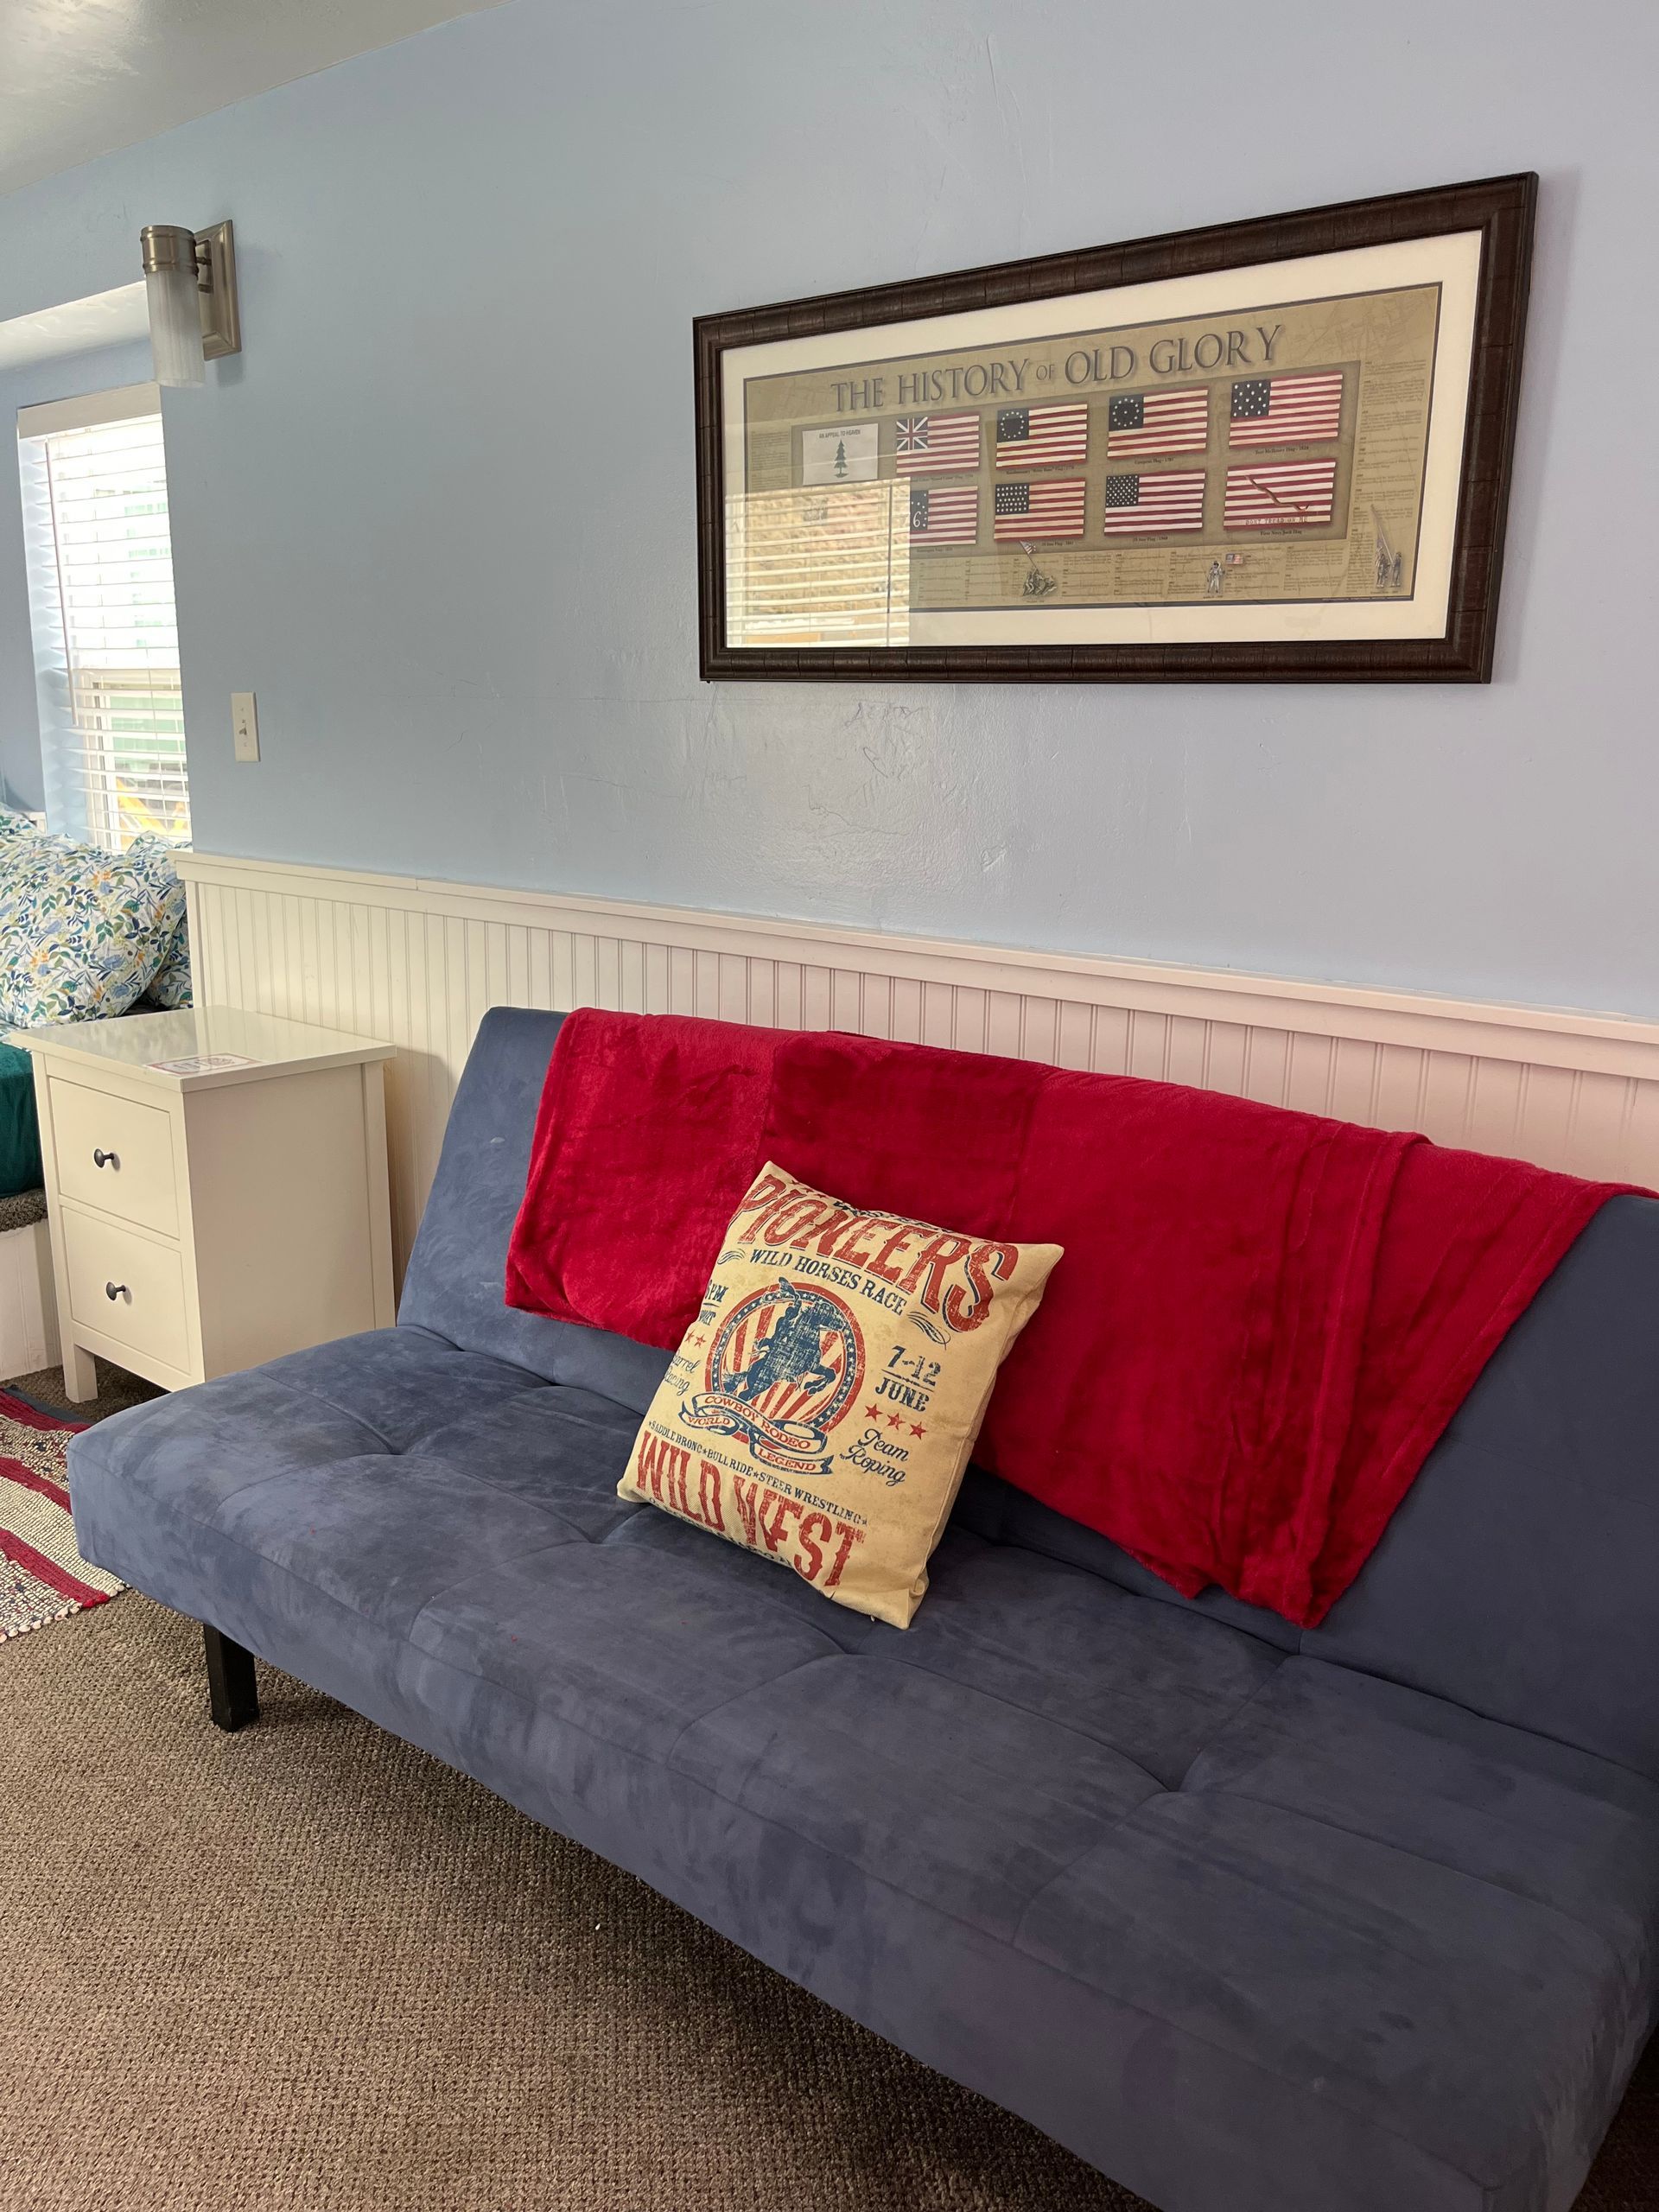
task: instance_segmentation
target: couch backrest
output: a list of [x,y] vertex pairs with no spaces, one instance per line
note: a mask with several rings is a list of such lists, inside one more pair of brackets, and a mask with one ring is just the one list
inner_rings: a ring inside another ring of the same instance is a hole
[[1659,1777],[1659,1200],[1628,1196],[1612,1198],[1590,1224],[1494,1356],[1423,1469],[1363,1572],[1318,1630],[1303,1632],[1304,1652],[1414,1684],[1489,1715],[1564,1739]]
[[[1659,1770],[1659,1201],[1623,1197],[1603,1209],[1498,1351],[1430,1459],[1367,1567],[1319,1630],[1300,1631],[1212,1591],[1192,1603],[1281,1645],[1418,1687],[1491,1717],[1558,1738],[1657,1776]],[[563,1382],[582,1384],[643,1412],[668,1356],[624,1338],[510,1310],[502,1298],[507,1242],[523,1192],[537,1109],[560,1015],[497,1008],[486,1017],[462,1077],[405,1287],[399,1320]],[[1058,1554],[1164,1603],[1188,1604],[1109,1543],[988,1477],[976,1475],[965,1490],[958,1516],[989,1535]]]
[[668,1354],[610,1335],[509,1308],[504,1298],[506,1249],[524,1188],[535,1122],[548,1064],[562,1014],[497,1007],[486,1014],[466,1065],[449,1117],[435,1180],[410,1262],[398,1315],[399,1325],[429,1328],[467,1350],[491,1354],[556,1382],[584,1386],[644,1411],[666,1365]]

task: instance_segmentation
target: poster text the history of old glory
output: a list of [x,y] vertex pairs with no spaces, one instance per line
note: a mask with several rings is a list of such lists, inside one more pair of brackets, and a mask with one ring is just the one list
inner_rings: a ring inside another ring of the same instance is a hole
[[[1028,386],[1055,382],[1055,362],[1009,356],[947,366],[923,367],[836,381],[833,385],[836,411],[842,413],[992,396],[1025,394]],[[1285,325],[1278,323],[1156,338],[1146,349],[1144,372],[1160,377],[1256,365],[1271,365]],[[1144,373],[1141,355],[1134,345],[1120,343],[1073,348],[1058,365],[1065,382],[1073,386],[1122,382]],[[894,386],[891,404],[887,394],[889,382]]]

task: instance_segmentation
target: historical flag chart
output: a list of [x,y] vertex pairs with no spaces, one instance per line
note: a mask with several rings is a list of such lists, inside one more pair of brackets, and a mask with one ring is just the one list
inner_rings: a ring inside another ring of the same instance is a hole
[[[1447,271],[1457,316],[1470,322],[1478,257],[1425,255],[1459,238],[1382,249],[1389,271],[1423,276],[1368,289],[1316,289],[1325,258],[1274,268],[1256,304],[1229,271],[1224,303],[1205,312],[1202,278],[735,349],[722,372],[728,627],[733,644],[817,645],[1007,639],[1028,631],[1063,636],[1219,635],[1228,609],[1262,609],[1264,635],[1312,635],[1315,610],[1421,607],[1420,632],[1440,617],[1450,542],[1446,458],[1455,488],[1460,425],[1453,419],[1434,445],[1436,378],[1447,348]],[[1192,310],[1087,326],[1087,311],[1154,296]],[[1210,628],[1125,627],[1135,610],[1185,609]],[[1366,634],[1409,634],[1413,618],[1363,616]],[[1346,274],[1368,256],[1329,256]]]

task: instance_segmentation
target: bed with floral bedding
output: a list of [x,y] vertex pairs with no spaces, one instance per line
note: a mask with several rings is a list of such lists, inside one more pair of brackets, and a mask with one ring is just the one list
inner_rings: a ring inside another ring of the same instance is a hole
[[[124,1014],[140,1002],[175,1007],[191,1003],[184,887],[171,863],[172,847],[161,838],[143,837],[118,855],[41,831],[28,817],[0,809],[0,1035],[11,1029]],[[39,1181],[38,1141],[26,1055],[8,1056],[0,1070],[0,1195],[28,1185],[6,1179],[29,1173]]]

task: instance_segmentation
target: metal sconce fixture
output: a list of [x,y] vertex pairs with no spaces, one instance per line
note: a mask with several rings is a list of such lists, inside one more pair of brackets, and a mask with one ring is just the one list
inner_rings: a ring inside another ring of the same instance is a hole
[[232,224],[228,219],[199,233],[175,226],[146,226],[140,233],[156,381],[171,386],[202,384],[206,361],[241,351]]

